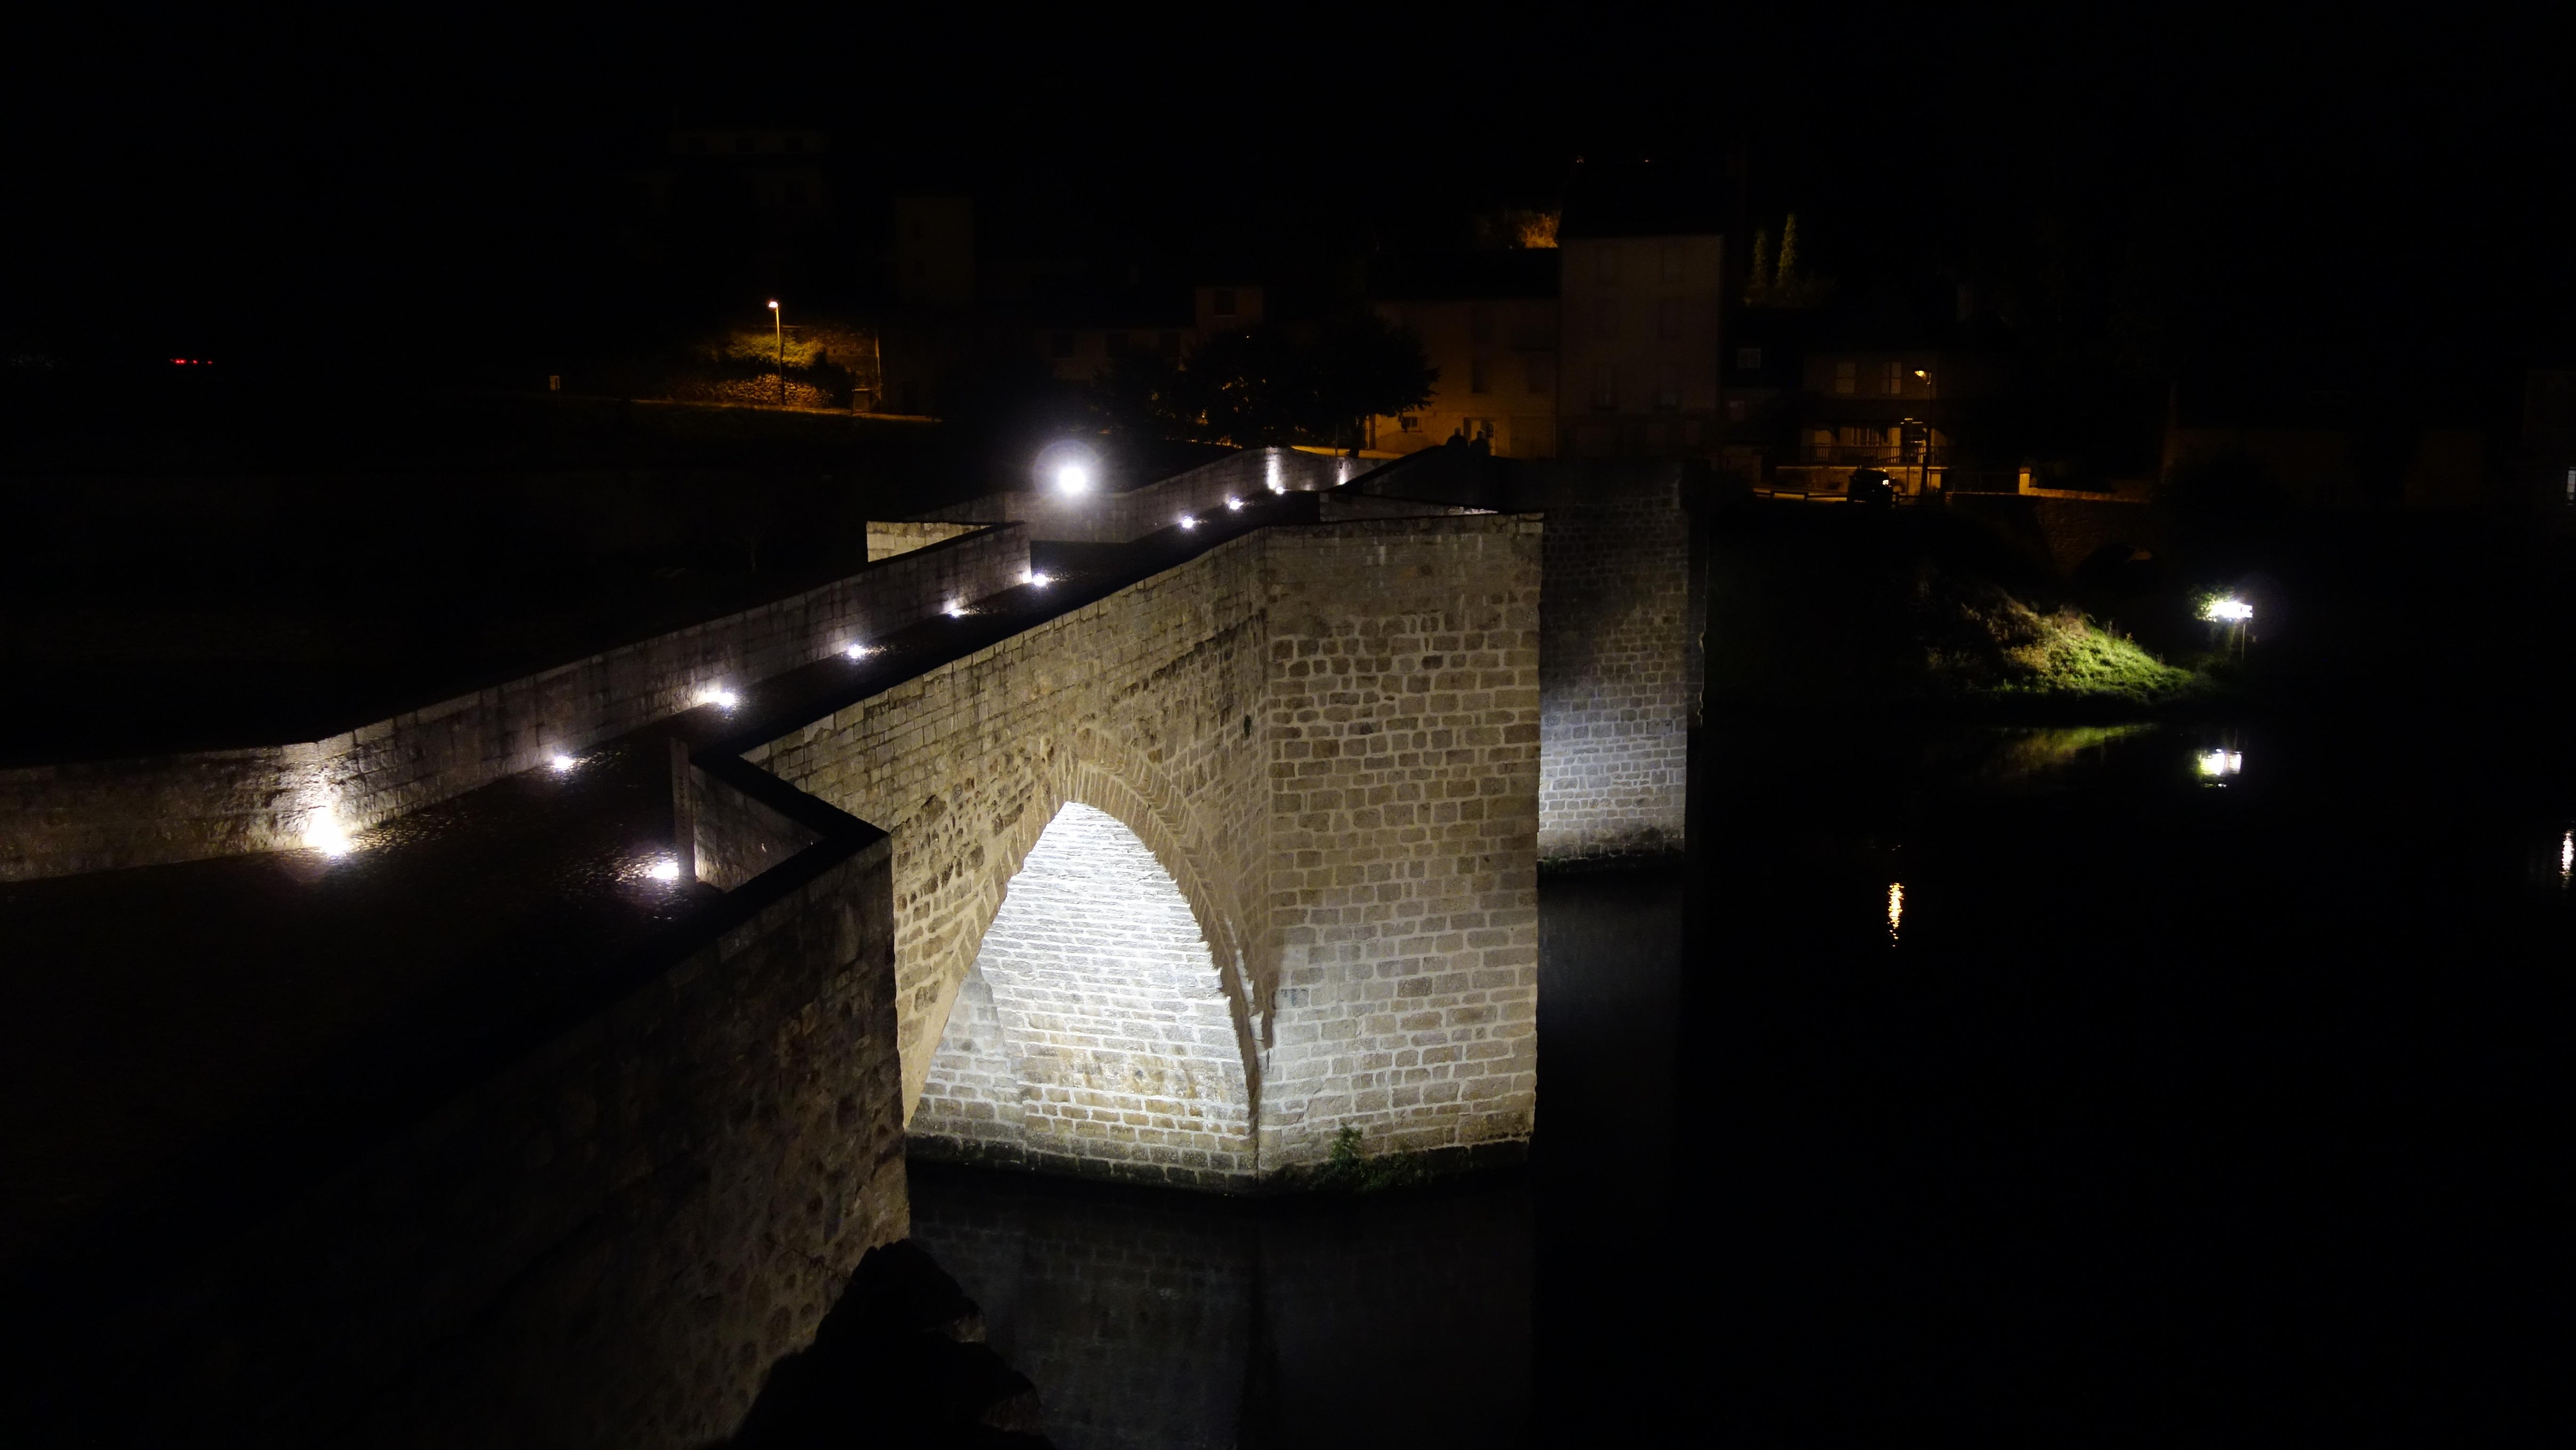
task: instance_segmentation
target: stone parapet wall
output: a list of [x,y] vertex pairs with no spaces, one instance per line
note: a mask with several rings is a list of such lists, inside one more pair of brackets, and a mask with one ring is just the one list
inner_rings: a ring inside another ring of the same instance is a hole
[[[890,843],[851,821],[839,835],[737,893],[594,1013],[303,1188],[275,1184],[277,1201],[206,1249],[184,1248],[199,1223],[129,1250],[154,1271],[125,1293],[63,1283],[49,1344],[12,1364],[92,1444],[701,1446],[732,1433],[774,1359],[806,1343],[863,1253],[908,1232],[894,1016]],[[96,1385],[48,1362],[55,1352],[97,1365],[116,1382]]]
[[866,526],[869,561],[873,563],[971,533],[984,526],[974,523],[869,520]]
[[327,814],[352,833],[688,708],[700,690],[766,678],[934,615],[955,601],[987,595],[1021,582],[1029,568],[1025,530],[999,527],[901,555],[813,590],[310,742],[210,753],[0,770],[0,881],[215,857],[297,845],[317,818]]
[[924,515],[927,520],[1024,523],[1033,539],[1052,542],[1115,543],[1130,541],[1175,524],[1181,516],[1223,509],[1229,497],[1248,500],[1266,493],[1318,491],[1347,482],[1375,464],[1279,447],[1247,450],[1124,493],[1092,493],[1072,496],[1032,490],[988,495]]

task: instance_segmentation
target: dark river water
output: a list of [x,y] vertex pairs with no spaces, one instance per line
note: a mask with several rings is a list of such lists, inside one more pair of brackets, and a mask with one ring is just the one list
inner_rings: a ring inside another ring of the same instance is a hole
[[2565,767],[2526,732],[2387,725],[1877,731],[1827,723],[1712,727],[1695,746],[1692,860],[1661,872],[1559,877],[1543,885],[1540,1133],[1524,1173],[1337,1204],[1262,1205],[947,1171],[915,1177],[915,1236],[985,1309],[993,1348],[1037,1384],[1049,1435],[1061,1446],[1576,1445],[1632,1436],[1768,1444],[1952,1440],[2269,1445],[2319,1435],[2413,1445],[2561,1428],[2572,1347],[2559,1241],[2573,1232],[2567,1133],[2576,811]]

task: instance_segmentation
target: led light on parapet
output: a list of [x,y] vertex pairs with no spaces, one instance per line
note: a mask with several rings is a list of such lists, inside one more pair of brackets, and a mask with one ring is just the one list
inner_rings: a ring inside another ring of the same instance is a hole
[[680,875],[680,868],[676,859],[666,857],[655,860],[647,869],[646,874],[655,881],[670,882],[678,880]]
[[853,640],[842,648],[842,652],[847,659],[859,660],[875,652],[875,648]]
[[1198,520],[1194,515],[1184,514],[1177,519],[1177,526],[1185,530],[1194,530],[1198,525]]
[[345,826],[331,807],[324,807],[309,815],[301,840],[306,847],[335,858],[347,855],[354,849],[354,843]]
[[736,692],[721,686],[712,686],[700,690],[695,697],[695,703],[701,705],[711,705],[730,711],[739,704],[739,697]]
[[960,600],[952,600],[943,606],[943,613],[949,618],[962,618],[970,613],[966,603]]
[[1029,585],[1043,588],[1052,582],[1051,577],[1043,572],[1031,571],[1025,575],[1024,582]]
[[1225,507],[1230,511],[1239,512],[1245,505],[1241,498],[1229,495],[1225,500]]
[[557,774],[568,773],[579,764],[578,758],[568,754],[557,753],[550,756],[549,765]]

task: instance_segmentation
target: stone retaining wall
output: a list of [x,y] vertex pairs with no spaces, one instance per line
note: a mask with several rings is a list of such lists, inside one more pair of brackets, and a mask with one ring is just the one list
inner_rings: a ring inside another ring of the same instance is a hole
[[[894,1015],[890,843],[848,821],[834,837],[747,886],[643,968],[614,1001],[303,1190],[281,1185],[278,1205],[209,1251],[173,1256],[169,1242],[129,1246],[157,1268],[141,1290],[102,1296],[94,1284],[62,1285],[45,1341],[7,1369],[41,1383],[70,1440],[101,1444],[698,1447],[729,1434],[752,1402],[769,1363],[807,1342],[863,1253],[908,1231]],[[114,1383],[84,1380],[78,1362]]]

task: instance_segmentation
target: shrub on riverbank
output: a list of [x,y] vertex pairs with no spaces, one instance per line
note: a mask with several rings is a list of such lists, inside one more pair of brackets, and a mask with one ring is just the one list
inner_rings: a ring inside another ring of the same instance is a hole
[[2154,707],[2207,693],[2211,683],[2201,673],[2168,665],[2126,636],[2109,631],[2072,606],[2039,609],[1991,580],[1969,577],[1928,564],[1921,569],[1916,612],[1925,674],[1939,693],[1975,698]]
[[2223,686],[2206,672],[2176,667],[2073,605],[2065,586],[1971,527],[1936,515],[1880,518],[1859,510],[1783,508],[1739,510],[1716,525],[1709,579],[1708,680],[1711,700],[1797,709],[1864,710],[1889,706],[1987,713],[2124,717],[2155,711],[2218,694]]

